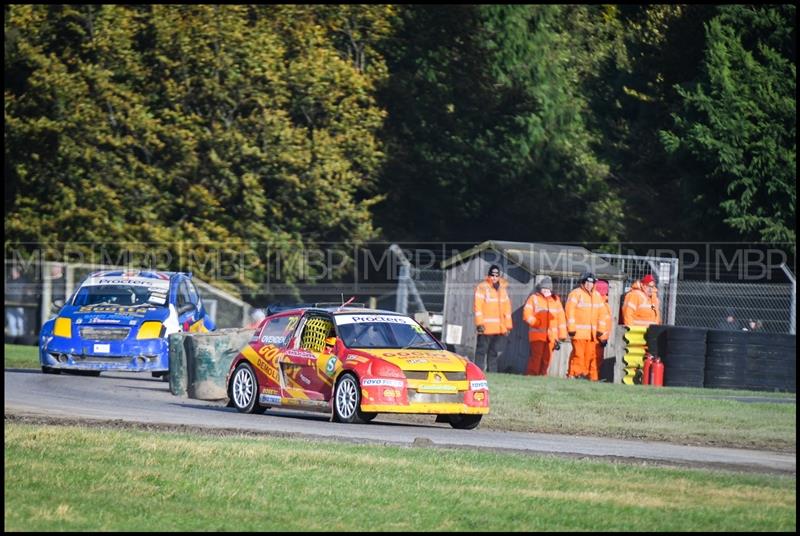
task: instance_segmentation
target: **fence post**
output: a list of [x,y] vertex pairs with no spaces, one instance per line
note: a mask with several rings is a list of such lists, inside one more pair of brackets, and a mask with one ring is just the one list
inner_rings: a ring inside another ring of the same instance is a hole
[[792,293],[791,297],[790,310],[789,333],[794,335],[796,332],[796,279],[793,273],[788,268],[785,263],[781,263],[781,267],[784,272],[791,281],[792,285]]

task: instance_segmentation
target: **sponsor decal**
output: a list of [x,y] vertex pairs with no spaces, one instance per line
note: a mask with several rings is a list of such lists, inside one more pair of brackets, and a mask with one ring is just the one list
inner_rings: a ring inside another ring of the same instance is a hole
[[281,400],[280,396],[271,395],[265,394],[261,394],[259,397],[259,403],[267,405],[281,405]]
[[89,318],[89,323],[120,323],[121,321],[122,320],[116,319],[104,319],[102,318],[94,317],[90,319]]
[[155,307],[118,306],[109,305],[88,305],[80,308],[77,312],[80,313],[102,313],[100,312],[143,316],[148,312],[157,310]]
[[277,370],[270,364],[259,358],[256,364],[257,368],[263,372],[271,381],[277,384],[279,383],[278,374]]
[[83,319],[79,318],[76,320],[76,324],[81,324],[83,323]]
[[260,339],[263,344],[283,344],[285,340],[285,336],[265,335]]
[[93,352],[96,353],[109,353],[110,351],[110,344],[94,344],[93,347]]
[[346,361],[355,361],[361,363],[365,363],[369,361],[367,358],[361,356],[349,354],[346,358]]
[[112,285],[127,285],[151,287],[168,290],[169,286],[169,281],[164,280],[138,277],[96,277],[88,280],[83,286]]
[[325,370],[328,375],[332,375],[335,369],[336,362],[337,360],[336,356],[331,356],[328,360],[326,364]]
[[387,351],[379,350],[372,350],[371,353],[379,357],[403,359],[410,363],[412,359],[426,360],[421,362],[442,363],[444,364],[451,363],[458,358],[448,352],[437,350],[391,350]]
[[365,387],[379,386],[383,386],[400,388],[404,387],[404,382],[401,380],[378,378],[372,378],[368,379],[363,379],[360,384]]
[[306,384],[306,385],[310,385],[311,384],[311,380],[310,380],[301,373],[301,374],[298,375],[299,380]]
[[488,390],[488,381],[484,380],[480,380],[482,381],[470,381],[470,390],[481,390],[485,389]]
[[410,358],[412,359],[407,359],[407,363],[410,364],[419,364],[428,363],[428,360],[423,358]]
[[404,324],[414,326],[419,326],[412,318],[396,315],[359,315],[351,314],[349,315],[336,315],[335,317],[337,325],[340,325],[356,323],[385,323]]

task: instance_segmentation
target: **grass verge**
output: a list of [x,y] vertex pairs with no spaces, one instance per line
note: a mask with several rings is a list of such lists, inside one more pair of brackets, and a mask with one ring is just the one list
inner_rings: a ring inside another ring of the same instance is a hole
[[379,448],[320,441],[234,437],[227,438],[68,426],[35,426],[7,422],[5,429],[5,531],[466,531],[794,531],[796,527],[796,477],[656,467],[492,452],[387,446]]

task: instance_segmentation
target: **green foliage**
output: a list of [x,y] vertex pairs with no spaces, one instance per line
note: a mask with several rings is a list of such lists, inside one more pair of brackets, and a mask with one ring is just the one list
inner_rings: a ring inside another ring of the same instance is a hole
[[[100,243],[112,258],[166,248],[171,269],[187,269],[236,290],[252,290],[269,277],[268,268],[276,256],[292,257],[293,270],[282,272],[282,282],[295,283],[307,276],[303,249],[334,241],[348,248],[373,239],[479,241],[485,239],[564,241],[668,240],[757,240],[794,243],[796,210],[795,7],[725,5],[483,5],[449,6],[323,5],[227,6],[16,5],[5,6],[5,244],[43,243],[53,261],[64,255],[64,244],[88,258]],[[222,274],[206,259],[246,258],[236,273]]]
[[702,73],[696,81],[678,89],[684,105],[674,114],[675,128],[663,132],[664,146],[672,153],[687,152],[704,170],[703,194],[722,208],[724,222],[745,238],[778,243],[795,243],[796,191],[796,71],[794,53],[795,5],[774,7],[727,6],[721,9],[720,15],[709,22],[706,29],[707,41]]
[[[389,197],[379,217],[385,226],[401,234],[423,231],[427,237],[439,239],[495,239],[501,231],[504,238],[527,240],[539,237],[556,240],[622,238],[617,216],[622,204],[605,181],[609,168],[592,151],[598,135],[588,128],[586,118],[589,112],[580,87],[596,60],[591,54],[574,54],[576,40],[588,47],[594,40],[587,29],[568,22],[589,14],[591,7],[515,6],[410,7],[403,9],[401,25],[387,53],[391,77],[382,97],[388,109],[387,143],[392,148],[381,185]],[[394,205],[408,208],[403,211],[391,211]],[[554,229],[554,220],[565,224]]]
[[[170,250],[173,268],[193,269],[202,278],[216,280],[221,275],[192,260],[214,256],[246,256],[254,261],[229,282],[250,289],[265,278],[266,243],[272,254],[288,254],[321,241],[363,242],[375,236],[370,207],[379,200],[372,183],[384,156],[376,132],[386,114],[376,106],[373,87],[387,72],[381,58],[373,53],[373,42],[385,33],[391,9],[351,6],[346,13],[324,7],[166,6],[14,6],[7,8],[6,85],[5,97],[6,177],[13,193],[6,203],[6,229],[11,243],[44,242],[52,244],[82,242],[87,256],[98,242],[130,250],[153,248],[148,242],[159,242]],[[358,48],[350,55],[341,40],[342,28],[353,28],[346,45]],[[289,273],[284,281],[290,282],[298,276]]]

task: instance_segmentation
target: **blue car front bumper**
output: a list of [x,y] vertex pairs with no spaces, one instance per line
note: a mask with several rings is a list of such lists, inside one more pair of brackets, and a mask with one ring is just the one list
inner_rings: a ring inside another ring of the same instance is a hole
[[45,337],[40,342],[40,362],[43,367],[65,370],[75,370],[98,371],[110,370],[139,372],[143,371],[160,372],[169,370],[168,342],[166,338],[128,341],[89,341],[70,339],[59,337]]

